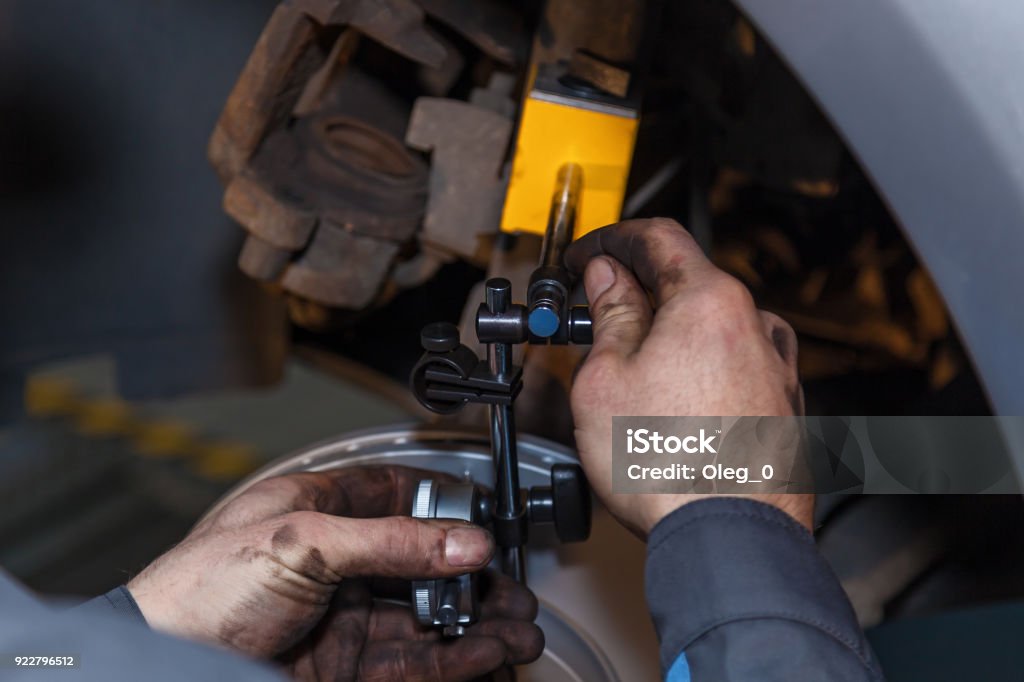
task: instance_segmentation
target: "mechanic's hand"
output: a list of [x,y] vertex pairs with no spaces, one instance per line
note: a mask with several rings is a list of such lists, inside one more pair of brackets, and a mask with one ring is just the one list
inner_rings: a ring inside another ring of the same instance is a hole
[[483,569],[493,554],[493,540],[486,530],[459,520],[422,520],[395,515],[408,513],[417,481],[438,474],[399,467],[373,467],[287,475],[259,482],[198,525],[184,541],[145,569],[127,585],[149,624],[155,629],[227,647],[252,656],[277,659],[301,680],[470,680],[501,667],[535,660],[543,650],[543,635],[533,623],[538,604],[530,592],[509,579],[487,574],[481,622],[467,629],[465,638],[443,642],[437,630],[419,628],[408,606],[374,601],[366,576],[412,579],[452,576]]
[[[796,368],[797,342],[793,330],[779,317],[757,309],[745,285],[712,265],[689,234],[677,222],[667,219],[630,220],[591,232],[570,246],[566,256],[567,265],[576,273],[582,273],[594,323],[594,345],[575,378],[571,396],[579,452],[589,480],[609,510],[643,538],[660,519],[681,505],[705,496],[661,494],[628,495],[612,494],[612,416],[780,416],[803,414],[803,399]],[[779,507],[810,529],[812,523],[813,495],[777,494],[749,496]],[[794,462],[778,462],[777,469],[784,470]]]

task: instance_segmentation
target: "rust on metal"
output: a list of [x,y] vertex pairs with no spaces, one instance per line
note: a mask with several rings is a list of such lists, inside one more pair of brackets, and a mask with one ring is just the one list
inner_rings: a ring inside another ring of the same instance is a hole
[[224,183],[240,172],[268,133],[286,123],[308,79],[321,65],[325,57],[317,41],[319,27],[302,12],[291,6],[283,4],[277,7],[258,40],[243,71],[231,92],[209,143],[208,157]]
[[414,0],[290,0],[290,4],[308,15],[323,26],[351,26],[398,53],[414,61],[431,66],[439,66],[445,56],[443,47],[423,28],[424,12]]
[[316,232],[308,249],[287,268],[281,281],[284,289],[316,302],[335,307],[359,309],[368,306],[377,294],[388,268],[399,248],[395,242],[356,235],[333,223],[324,222]]
[[568,69],[569,75],[603,92],[619,97],[624,97],[628,94],[630,81],[630,71],[609,63],[584,50],[576,50],[569,62]]
[[477,236],[481,233],[494,232],[499,221],[505,186],[501,171],[513,124],[510,119],[494,111],[459,100],[421,97],[415,104],[405,141],[414,148],[433,152],[429,198],[421,240],[463,257],[479,259]]
[[224,196],[224,211],[243,226],[247,231],[269,245],[284,250],[299,250],[305,246],[316,225],[317,219],[315,214],[279,197],[268,187],[248,174],[244,173],[235,177],[228,186]]
[[494,0],[473,0],[469,2],[462,0],[419,0],[419,3],[428,14],[456,30],[488,56],[507,65],[515,65],[524,61],[528,41],[521,14]]

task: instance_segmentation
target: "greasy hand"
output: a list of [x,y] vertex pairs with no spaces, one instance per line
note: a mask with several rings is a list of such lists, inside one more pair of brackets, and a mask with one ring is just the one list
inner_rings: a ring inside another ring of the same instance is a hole
[[[702,496],[661,494],[625,495],[611,494],[612,416],[780,416],[802,414],[802,394],[796,370],[797,344],[794,332],[780,317],[757,309],[746,287],[713,265],[681,225],[669,219],[629,220],[588,234],[570,246],[566,258],[569,268],[583,274],[594,323],[594,346],[575,378],[571,397],[578,449],[589,480],[612,514],[642,537],[667,513]],[[814,496],[779,494],[750,496],[781,508],[810,529]],[[777,462],[779,471],[792,462]]]
[[461,639],[442,642],[438,632],[418,627],[409,607],[374,600],[367,576],[410,579],[459,575],[484,568],[493,554],[493,540],[485,530],[458,520],[420,520],[398,515],[408,513],[417,481],[437,474],[399,467],[368,467],[281,476],[258,483],[199,524],[184,541],[148,567],[127,585],[152,628],[227,647],[255,657],[275,657],[299,680],[470,680],[508,664],[527,662],[541,655],[544,636],[533,623],[538,603],[530,592],[507,578],[488,575],[489,591],[484,594],[481,620]]

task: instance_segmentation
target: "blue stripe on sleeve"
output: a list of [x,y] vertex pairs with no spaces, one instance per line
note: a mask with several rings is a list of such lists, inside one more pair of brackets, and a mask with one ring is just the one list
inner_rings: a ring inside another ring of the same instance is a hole
[[676,659],[671,666],[665,679],[665,682],[691,682],[690,670],[685,652],[682,652]]

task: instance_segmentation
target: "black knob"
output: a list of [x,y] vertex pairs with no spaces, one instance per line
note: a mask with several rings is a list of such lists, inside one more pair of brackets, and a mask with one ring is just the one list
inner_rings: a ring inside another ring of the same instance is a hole
[[591,502],[589,489],[583,471],[578,465],[564,464],[555,464],[551,470],[551,487],[534,487],[529,490],[528,499],[528,512],[531,523],[553,523],[559,539],[563,542],[576,542],[586,540],[589,536],[591,528]]
[[585,540],[589,537],[591,529],[591,501],[589,488],[582,467],[574,464],[555,464],[551,470],[554,522],[558,537],[564,542],[576,542]]
[[580,345],[591,345],[593,342],[593,325],[588,306],[575,306],[570,310],[569,325],[569,339],[572,343]]
[[436,322],[426,325],[421,331],[421,345],[426,351],[442,353],[449,352],[460,346],[460,334],[457,326],[447,322]]

